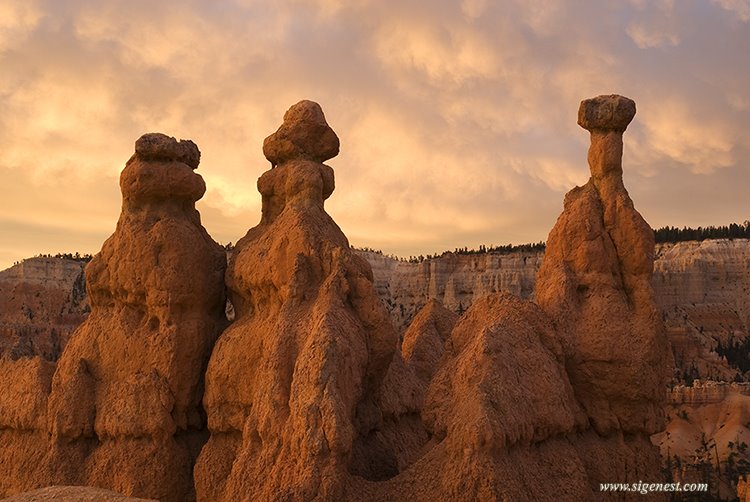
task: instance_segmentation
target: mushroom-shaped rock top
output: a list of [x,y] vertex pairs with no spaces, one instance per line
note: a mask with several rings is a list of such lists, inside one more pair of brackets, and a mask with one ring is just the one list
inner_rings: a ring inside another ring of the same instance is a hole
[[148,133],[141,136],[135,143],[135,155],[140,159],[146,161],[157,161],[161,162],[176,161],[184,163],[193,169],[197,168],[199,164],[201,154],[196,144],[190,140],[182,140],[178,141],[174,138],[161,133]]
[[321,163],[336,156],[339,151],[339,140],[335,133],[327,123],[320,105],[312,101],[303,100],[289,108],[283,118],[283,122],[277,131],[266,138],[263,144],[263,151],[265,156],[274,166],[279,165],[291,160],[302,159]]
[[190,140],[179,140],[161,133],[148,133],[141,136],[135,143],[135,153],[128,161],[120,177],[121,191],[125,200],[133,202],[153,202],[160,203],[166,200],[186,200],[194,202],[202,197],[206,189],[205,183],[200,175],[195,172],[200,160],[200,152],[196,144]]
[[614,94],[612,95],[603,95],[588,99],[582,101],[579,108],[577,123],[583,128],[590,131],[597,130],[608,130],[624,132],[636,113],[636,106],[634,101],[629,98]]

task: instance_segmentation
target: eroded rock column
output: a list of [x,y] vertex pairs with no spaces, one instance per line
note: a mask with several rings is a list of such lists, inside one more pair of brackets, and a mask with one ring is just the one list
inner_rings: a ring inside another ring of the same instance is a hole
[[209,362],[204,400],[211,436],[196,465],[196,489],[200,500],[341,500],[358,431],[379,420],[372,396],[384,376],[396,346],[396,335],[385,309],[374,289],[369,264],[350,249],[347,239],[324,209],[324,202],[334,191],[334,171],[322,162],[338,154],[339,142],[318,104],[304,100],[287,110],[281,127],[264,141],[263,151],[273,167],[257,180],[262,199],[262,221],[237,243],[225,277],[237,319],[220,337]]
[[53,379],[47,417],[52,443],[45,467],[54,483],[103,486],[125,494],[165,500],[184,501],[193,498],[192,465],[205,438],[205,416],[202,410],[203,375],[213,343],[226,324],[224,275],[226,260],[223,248],[211,239],[201,224],[194,204],[205,193],[205,182],[196,172],[201,153],[192,141],[179,141],[161,134],[146,134],[136,142],[135,152],[121,173],[122,211],[116,230],[86,268],[87,288],[92,310],[90,316],[74,333],[60,359]]
[[584,100],[579,109],[578,124],[591,132],[591,144],[588,155],[591,177],[587,185],[575,188],[566,195],[563,210],[548,238],[545,256],[537,278],[536,301],[553,317],[564,348],[567,369],[577,397],[585,409],[594,428],[603,436],[615,431],[648,435],[657,431],[662,427],[666,376],[667,343],[656,307],[651,284],[654,256],[654,237],[650,227],[635,209],[622,180],[623,133],[635,114],[635,102],[617,94]]

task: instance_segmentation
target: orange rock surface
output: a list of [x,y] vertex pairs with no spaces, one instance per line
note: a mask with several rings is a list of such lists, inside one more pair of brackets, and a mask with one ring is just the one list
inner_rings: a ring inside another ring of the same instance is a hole
[[[633,101],[619,96],[602,96],[582,102],[578,123],[591,131],[591,181],[566,195],[565,208],[550,236],[537,284],[537,304],[508,294],[492,294],[476,300],[460,319],[434,301],[427,304],[406,331],[402,344],[374,287],[372,270],[323,208],[334,189],[334,172],[324,162],[338,153],[339,142],[318,104],[305,100],[289,108],[279,129],[264,141],[264,152],[273,167],[257,180],[262,200],[262,220],[238,242],[225,271],[224,252],[206,233],[193,206],[206,187],[194,172],[200,156],[195,145],[159,135],[144,135],[122,174],[123,211],[116,231],[86,269],[92,313],[71,338],[56,367],[40,358],[0,359],[0,376],[13,382],[0,398],[0,439],[11,447],[0,452],[0,495],[53,483],[99,485],[125,494],[164,500],[236,501],[470,500],[600,501],[599,483],[660,481],[659,454],[648,437],[662,428],[668,347],[650,285],[654,254],[653,234],[633,206],[622,181],[622,134],[636,111]],[[225,283],[234,307],[235,321],[225,328]]]
[[154,502],[153,499],[134,498],[121,495],[111,491],[97,488],[74,486],[51,486],[3,499],[4,502],[71,502]]
[[536,301],[555,321],[566,358],[570,377],[577,396],[596,430],[604,436],[617,429],[629,433],[651,434],[663,428],[664,389],[667,352],[667,342],[651,285],[654,257],[654,237],[650,227],[635,209],[622,180],[622,133],[635,114],[635,102],[614,94],[583,101],[579,113],[579,125],[591,131],[591,144],[588,156],[592,176],[586,185],[574,189],[566,195],[563,212],[549,235],[545,256],[537,278]]
[[85,290],[84,259],[67,259],[48,257],[37,257],[27,259],[0,273],[0,357],[5,355],[12,359],[38,355],[49,361],[56,361],[72,333],[85,318],[89,309]]
[[459,316],[443,307],[438,301],[431,299],[420,311],[415,317],[404,336],[401,351],[405,360],[413,366],[418,377],[425,383],[429,383],[444,352],[445,342],[458,321]]
[[[84,484],[111,488],[125,494],[180,501],[193,497],[192,464],[205,438],[205,419],[201,407],[204,370],[215,339],[225,326],[224,251],[204,230],[194,204],[206,191],[202,178],[193,171],[201,154],[191,141],[178,141],[160,134],[146,134],[136,142],[136,153],[128,162],[119,179],[123,196],[122,213],[116,230],[85,269],[91,314],[72,336],[56,366],[50,386],[32,386],[28,391],[50,395],[36,399],[33,424],[18,417],[18,424],[9,424],[18,433],[7,436],[18,449],[17,455],[41,460],[23,473],[16,471],[6,493],[48,484]],[[34,448],[30,448],[28,430],[48,433],[34,436]],[[49,440],[41,459],[39,439]],[[1,465],[13,467],[12,461]]]
[[209,362],[204,400],[211,437],[201,453],[195,470],[197,494],[201,500],[283,500],[340,499],[353,446],[360,430],[378,417],[372,398],[392,359],[397,339],[387,313],[374,290],[369,264],[353,252],[341,230],[324,210],[324,202],[334,190],[333,169],[321,163],[338,153],[338,141],[317,104],[304,100],[289,109],[279,130],[264,141],[264,154],[276,166],[262,175],[257,184],[263,201],[261,222],[238,242],[225,275],[236,314],[235,322],[221,335]]

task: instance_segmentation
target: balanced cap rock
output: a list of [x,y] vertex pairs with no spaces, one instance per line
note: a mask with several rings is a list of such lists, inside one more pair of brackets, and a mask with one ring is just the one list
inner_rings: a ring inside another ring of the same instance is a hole
[[189,205],[185,209],[189,212],[194,210],[194,203],[205,194],[206,186],[202,177],[194,172],[199,163],[200,153],[195,143],[189,140],[178,141],[174,138],[160,133],[148,133],[140,137],[135,144],[135,153],[128,161],[120,177],[120,184],[124,205],[130,210],[143,204],[151,206],[172,201]]
[[[635,103],[628,98],[617,95],[605,95],[583,100],[580,105],[578,115],[578,124],[591,132],[591,143],[588,153],[588,160],[593,180],[600,190],[609,193],[606,197],[611,199],[614,191],[623,191],[622,176],[623,133],[635,115]],[[606,183],[601,181],[607,179]]]
[[339,152],[339,139],[327,123],[321,107],[313,101],[303,100],[294,105],[285,113],[282,124],[277,131],[266,138],[263,144],[263,152],[266,158],[275,166],[294,159],[304,159],[321,163],[336,156]]
[[618,95],[603,95],[588,99],[583,100],[580,105],[578,113],[578,125],[589,131],[598,130],[610,130],[624,132],[627,127],[635,115],[636,109],[635,102],[628,98]]
[[135,152],[134,156],[144,161],[150,161],[165,162],[172,161],[181,162],[194,169],[198,167],[201,154],[196,144],[190,140],[182,140],[178,141],[174,138],[161,133],[148,133],[141,136],[135,143]]

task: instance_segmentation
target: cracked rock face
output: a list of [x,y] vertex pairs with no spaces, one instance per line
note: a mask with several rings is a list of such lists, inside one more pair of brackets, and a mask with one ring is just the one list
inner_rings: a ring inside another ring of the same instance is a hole
[[203,388],[203,374],[213,343],[225,324],[224,270],[227,262],[222,247],[213,241],[202,226],[194,204],[206,191],[202,178],[194,172],[200,155],[194,143],[149,133],[136,141],[136,151],[121,174],[122,212],[116,230],[86,268],[86,280],[92,313],[72,336],[59,361],[52,383],[47,416],[52,443],[46,461],[46,471],[57,484],[91,484],[108,487],[126,494],[170,500],[189,500],[192,496],[192,466],[206,424],[200,405]]
[[337,154],[339,142],[316,103],[304,100],[289,109],[279,130],[264,141],[264,153],[276,167],[264,173],[258,181],[263,206],[261,222],[237,243],[225,277],[236,312],[235,322],[221,335],[209,362],[204,401],[211,437],[201,453],[195,472],[197,494],[202,500],[235,500],[238,493],[251,500],[309,500],[318,497],[324,500],[339,500],[348,472],[351,452],[360,429],[377,418],[371,396],[384,376],[396,346],[396,335],[387,313],[375,291],[370,266],[350,249],[347,239],[324,209],[324,202],[334,190],[333,170],[320,162]]

